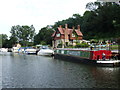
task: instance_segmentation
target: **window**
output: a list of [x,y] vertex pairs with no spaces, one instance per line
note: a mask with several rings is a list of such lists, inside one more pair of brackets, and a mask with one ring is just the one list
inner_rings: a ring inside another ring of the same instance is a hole
[[73,40],[74,44],[77,40]]
[[60,34],[57,34],[56,37],[60,37]]
[[75,37],[75,34],[72,34],[72,37]]

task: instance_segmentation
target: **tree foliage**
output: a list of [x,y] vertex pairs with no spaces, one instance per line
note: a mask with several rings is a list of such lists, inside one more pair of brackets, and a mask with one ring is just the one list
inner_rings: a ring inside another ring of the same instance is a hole
[[[29,26],[25,25],[25,26],[16,25],[18,26],[12,26],[11,31],[10,30],[11,35],[10,39],[13,40],[13,43],[17,42],[21,43],[23,46],[28,46],[29,44],[29,42],[33,42],[33,41],[35,34],[35,27],[34,29],[33,25]],[[14,41],[15,41],[16,42],[14,42]]]
[[38,31],[40,32],[34,37],[34,42],[35,46],[37,44],[47,44],[52,45],[52,37],[51,36],[53,33],[54,32],[53,29],[48,26],[45,27]]
[[5,48],[9,45],[7,45],[8,43],[8,36],[5,34],[0,34],[0,48],[3,48],[1,47]]

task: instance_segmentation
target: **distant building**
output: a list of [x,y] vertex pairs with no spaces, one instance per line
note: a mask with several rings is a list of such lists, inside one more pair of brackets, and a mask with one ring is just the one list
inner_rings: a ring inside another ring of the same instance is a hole
[[22,46],[18,43],[13,46],[14,47],[20,48]]
[[81,42],[79,41],[83,39],[83,35],[81,31],[80,30],[80,26],[79,24],[77,29],[74,28],[74,27],[71,29],[68,28],[67,24],[65,24],[65,28],[62,28],[61,24],[57,29],[52,35],[53,39],[52,44],[53,44],[53,48],[57,48],[61,43],[62,47],[63,48],[68,45],[76,45],[76,42]]

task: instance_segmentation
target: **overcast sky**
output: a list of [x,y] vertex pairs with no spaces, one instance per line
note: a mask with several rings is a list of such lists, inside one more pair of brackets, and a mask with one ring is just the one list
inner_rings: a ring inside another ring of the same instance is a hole
[[6,35],[10,36],[10,31],[12,26],[17,25],[33,25],[35,27],[36,31],[36,33],[43,27],[47,26],[48,25],[54,25],[55,22],[60,21],[64,19],[66,19],[72,16],[72,15],[77,13],[81,15],[85,12],[85,7],[88,2],[93,2],[97,0],[0,0],[0,34],[8,34]]

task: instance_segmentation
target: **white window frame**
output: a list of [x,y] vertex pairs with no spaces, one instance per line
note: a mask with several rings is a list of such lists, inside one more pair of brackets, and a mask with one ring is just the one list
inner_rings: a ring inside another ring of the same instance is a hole
[[59,33],[55,35],[57,36],[55,37],[60,37],[60,33]]
[[75,37],[75,34],[72,33],[72,37]]

